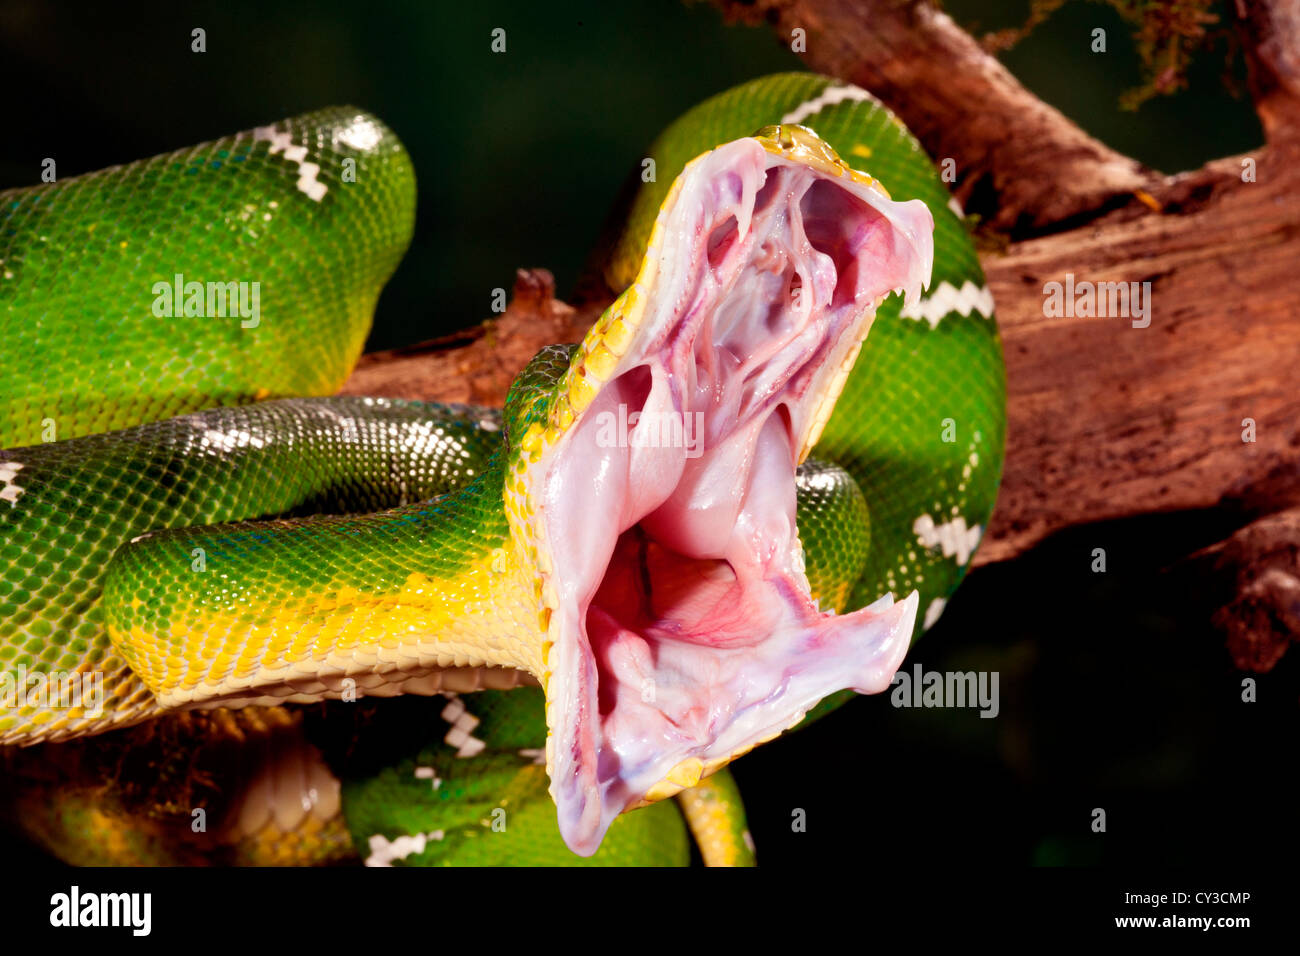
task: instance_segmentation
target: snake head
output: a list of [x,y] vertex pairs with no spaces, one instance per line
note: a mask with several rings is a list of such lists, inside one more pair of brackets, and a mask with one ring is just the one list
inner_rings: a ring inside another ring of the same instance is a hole
[[931,276],[933,222],[922,201],[895,202],[868,176],[851,170],[811,130],[783,125],[722,145],[688,164],[659,210],[636,280],[594,326],[519,439],[505,495],[512,533],[537,580],[548,725],[547,760],[562,833],[573,851],[590,855],[618,813],[674,794],[799,721],[823,696],[848,687],[867,694],[885,690],[908,648],[917,606],[915,592],[896,603],[891,594],[854,613],[822,612],[811,594],[795,522],[795,473],[831,412],[881,301],[895,290],[914,301]]

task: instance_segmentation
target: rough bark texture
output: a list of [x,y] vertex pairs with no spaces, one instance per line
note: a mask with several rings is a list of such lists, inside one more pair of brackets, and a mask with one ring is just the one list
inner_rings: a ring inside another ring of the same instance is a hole
[[[1297,242],[1300,231],[1299,179],[1294,165],[1267,150],[1259,156],[1256,183],[1240,182],[1241,164],[1235,160],[1150,186],[1165,207],[1129,218],[1119,213],[1080,229],[1011,245],[1005,253],[984,260],[1004,341],[1008,378],[1008,446],[1003,485],[991,529],[977,560],[985,562],[1011,558],[1055,530],[1075,524],[1161,510],[1195,509],[1229,503],[1254,513],[1300,499],[1300,329],[1300,275]],[[1135,329],[1127,318],[1045,318],[1043,284],[1064,281],[1067,273],[1092,281],[1150,282],[1151,326]],[[1255,441],[1243,441],[1248,419],[1253,420]]]
[[[728,16],[768,20],[783,43],[796,26],[807,30],[807,64],[869,88],[891,106],[935,155],[957,158],[960,192],[994,204],[985,214],[1007,237],[1006,247],[982,256],[1004,341],[1008,382],[1008,446],[1001,497],[976,563],[1009,560],[1065,527],[1159,511],[1230,507],[1247,522],[1300,504],[1300,119],[1300,3],[1239,3],[1235,12],[1268,145],[1247,157],[1224,158],[1191,173],[1167,178],[1111,151],[1031,94],[948,18],[924,3],[845,0],[715,0]],[[514,372],[544,343],[577,340],[606,302],[596,301],[575,310],[555,301],[548,272],[522,272],[507,313],[461,338],[366,358],[346,388],[348,392],[499,403]],[[1272,651],[1248,652],[1251,642],[1278,649],[1277,627],[1296,634],[1297,616],[1276,612],[1293,582],[1270,556],[1256,573],[1257,536],[1225,550],[1236,562],[1242,597],[1219,614],[1240,662],[1269,667]],[[1142,329],[1121,318],[1052,318],[1044,314],[1044,284],[1065,281],[1067,273],[1091,282],[1150,282],[1151,325]],[[1300,543],[1300,527],[1294,521],[1267,526],[1277,539]],[[1257,639],[1265,613],[1273,630]]]
[[545,269],[519,269],[511,299],[504,314],[455,335],[395,350],[364,355],[343,387],[342,394],[367,395],[502,406],[511,381],[537,351],[546,345],[578,341],[604,308],[598,302],[576,309],[556,300],[553,275]]
[[1207,565],[1208,580],[1224,582],[1223,593],[1217,596],[1213,622],[1226,632],[1228,649],[1238,668],[1263,672],[1271,670],[1292,643],[1300,639],[1300,509],[1291,509],[1268,516],[1241,529],[1226,540],[1193,556],[1192,562]]
[[1150,173],[1139,164],[1101,144],[1031,93],[947,15],[918,0],[716,0],[727,17],[749,23],[768,21],[781,41],[790,44],[794,29],[805,30],[806,50],[802,55],[809,67],[868,89],[897,112],[934,157],[956,159],[956,194],[969,211],[1014,234],[1041,231],[1131,201]]

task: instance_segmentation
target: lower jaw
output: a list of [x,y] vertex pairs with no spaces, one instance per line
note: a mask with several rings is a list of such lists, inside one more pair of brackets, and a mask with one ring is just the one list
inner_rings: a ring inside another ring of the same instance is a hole
[[[896,604],[890,595],[870,607],[845,615],[821,614],[796,573],[782,571],[742,582],[727,562],[692,560],[678,555],[661,563],[693,567],[698,580],[713,582],[716,591],[707,610],[695,621],[638,618],[627,609],[638,602],[625,594],[599,595],[587,613],[587,635],[599,674],[597,735],[606,745],[597,760],[596,782],[609,809],[628,809],[669,797],[798,723],[822,698],[848,687],[862,694],[885,691],[909,648],[918,603],[915,593]],[[648,568],[644,553],[657,547],[639,527],[622,536],[605,585],[621,574],[650,582],[639,603],[648,604],[663,580]],[[641,550],[636,560],[623,552]]]
[[[557,611],[568,615],[569,659],[556,665],[580,675],[577,685],[548,685],[548,712],[556,731],[548,757],[556,761],[555,742],[581,746],[578,771],[552,777],[562,830],[574,851],[589,855],[616,814],[675,794],[800,721],[823,697],[847,688],[870,694],[884,691],[908,649],[916,613],[915,594],[896,605],[890,595],[872,607],[842,616],[821,612],[811,595],[795,525],[795,475],[799,441],[780,402],[772,402],[704,455],[683,462],[680,449],[646,447],[622,464],[628,475],[624,499],[584,499],[587,520],[622,526],[613,515],[633,513],[637,520],[601,549],[591,595]],[[676,475],[671,491],[650,494],[651,506],[632,505],[660,473]],[[672,411],[672,401],[656,410],[653,387],[616,394],[619,399],[649,394],[640,411]],[[688,373],[659,367],[649,378],[682,380]],[[715,499],[705,490],[715,481],[727,489]],[[551,562],[559,568],[565,558],[552,554]]]

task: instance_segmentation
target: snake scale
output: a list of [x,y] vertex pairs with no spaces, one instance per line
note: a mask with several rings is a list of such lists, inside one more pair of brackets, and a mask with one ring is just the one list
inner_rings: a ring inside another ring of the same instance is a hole
[[[372,863],[684,863],[692,835],[707,863],[752,863],[740,799],[725,765],[743,752],[859,692],[884,690],[913,637],[934,623],[968,567],[997,495],[1005,426],[1003,363],[992,304],[963,216],[917,141],[867,92],[812,73],[765,76],[713,97],[679,117],[649,148],[656,175],[641,178],[599,276],[616,298],[579,345],[546,348],[517,376],[503,410],[373,398],[331,398],[359,355],[379,292],[411,239],[416,191],[411,162],[393,132],[364,111],[338,107],[75,179],[0,194],[0,673],[0,731],[10,812],[37,841],[72,862],[300,862],[362,857]],[[325,742],[361,719],[329,705],[323,717],[278,705],[407,695],[366,712],[420,705],[422,716],[365,758],[343,759]],[[205,804],[205,781],[225,773],[226,814],[210,838],[174,824]],[[158,778],[141,786],[129,769],[141,765]]]

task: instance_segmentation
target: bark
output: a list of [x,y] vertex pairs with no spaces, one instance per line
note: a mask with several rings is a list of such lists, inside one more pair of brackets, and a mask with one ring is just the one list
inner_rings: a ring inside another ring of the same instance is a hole
[[576,309],[556,300],[553,275],[545,269],[519,269],[511,299],[504,314],[460,333],[405,348],[364,355],[341,390],[342,394],[367,395],[501,406],[514,375],[545,345],[579,341],[604,307],[598,301]]
[[957,177],[954,192],[970,213],[977,213],[999,229],[1017,235],[1039,233],[1132,201],[1150,174],[1141,164],[1106,147],[1024,88],[1003,66],[945,14],[926,2],[887,0],[715,0],[728,19],[770,23],[780,42],[789,44],[795,29],[806,31],[804,60],[810,68],[851,82],[870,91],[895,110],[935,159],[954,158]]
[[1228,649],[1238,669],[1267,672],[1275,666],[1290,644],[1300,639],[1300,508],[1279,512],[1246,526],[1222,542],[1192,556],[1190,564],[1204,566],[1210,586],[1221,592],[1215,595],[1212,622],[1226,633]]
[[[1005,253],[983,259],[1004,342],[1008,381],[1008,443],[1003,485],[989,535],[977,558],[981,563],[1012,558],[1056,530],[1076,524],[1144,513],[1230,505],[1253,515],[1300,499],[1300,326],[1295,319],[1300,300],[1300,207],[1294,199],[1300,184],[1294,165],[1267,151],[1259,156],[1256,183],[1242,183],[1240,162],[1230,159],[1196,173],[1150,185],[1163,206],[1132,218],[1116,213],[1084,228],[1011,245]],[[1067,273],[1091,281],[1150,282],[1150,326],[1137,329],[1125,318],[1050,318],[1044,315],[1044,283],[1065,281]]]

